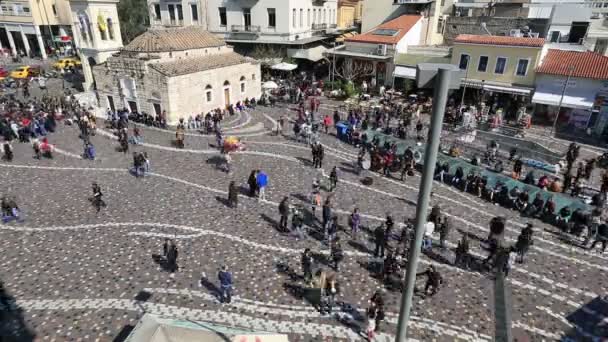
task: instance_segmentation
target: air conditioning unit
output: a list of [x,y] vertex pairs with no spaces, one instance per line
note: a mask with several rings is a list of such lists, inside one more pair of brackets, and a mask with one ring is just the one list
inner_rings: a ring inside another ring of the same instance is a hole
[[380,56],[386,56],[387,52],[387,45],[385,44],[379,44],[377,47],[377,49],[376,54]]

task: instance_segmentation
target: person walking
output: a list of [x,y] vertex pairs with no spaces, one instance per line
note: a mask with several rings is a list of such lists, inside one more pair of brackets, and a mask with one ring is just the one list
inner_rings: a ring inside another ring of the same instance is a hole
[[339,272],[339,263],[343,260],[344,256],[343,250],[338,240],[337,239],[332,242],[331,247],[330,253],[331,259],[333,262],[333,267],[336,272]]
[[351,234],[351,238],[356,241],[361,221],[361,216],[359,212],[359,208],[355,208],[351,214],[350,217]]
[[92,191],[93,193],[92,202],[95,207],[97,212],[100,212],[101,206],[105,207],[106,205],[102,198],[103,194],[100,187],[97,183],[92,183]]
[[517,263],[524,263],[524,257],[530,247],[533,243],[532,236],[533,233],[532,224],[528,224],[521,232],[517,239],[515,246],[515,250],[517,254]]
[[424,290],[424,296],[428,295],[429,289],[431,290],[430,296],[434,295],[438,292],[440,284],[442,284],[443,280],[441,276],[434,266],[430,265],[428,269],[424,272],[416,274],[419,276],[426,275],[427,277]]
[[313,167],[316,168],[317,168],[318,160],[318,148],[319,144],[318,143],[315,143],[311,144],[311,150]]
[[330,192],[333,192],[337,186],[338,181],[337,168],[338,167],[334,166],[330,174]]
[[281,202],[279,204],[279,211],[280,217],[279,228],[282,232],[286,232],[288,231],[288,227],[289,205],[289,199],[286,195]]
[[604,223],[598,226],[597,234],[596,235],[595,240],[590,247],[592,251],[598,243],[602,243],[602,253],[604,253],[607,245],[608,243],[608,225]]
[[323,145],[319,142],[317,142],[317,154],[318,152],[317,159],[318,163],[316,167],[317,168],[322,168],[322,165],[324,157],[324,149]]
[[303,273],[303,277],[305,282],[310,282],[312,278],[312,268],[314,261],[310,248],[306,248],[303,253],[301,259],[301,265]]
[[171,244],[170,240],[167,238],[166,238],[163,245],[163,256],[166,260],[167,259],[169,248]]
[[442,221],[441,228],[439,232],[440,234],[440,247],[443,249],[447,248],[446,247],[446,242],[448,239],[451,232],[451,223],[449,218],[444,216],[441,221]]
[[257,182],[257,176],[258,170],[252,170],[248,179],[249,191],[249,196],[251,197],[255,197],[257,193],[258,189]]
[[228,271],[227,266],[223,265],[218,273],[218,277],[220,284],[220,303],[230,303],[232,295],[233,279],[231,272]]
[[379,257],[384,257],[385,249],[386,237],[384,225],[379,225],[374,231],[374,238],[375,246],[374,257],[378,258]]
[[325,201],[323,205],[322,212],[322,220],[323,226],[324,236],[327,236],[328,229],[331,222],[332,215],[332,211],[331,204],[329,196]]
[[468,238],[468,234],[464,233],[462,237],[457,246],[455,253],[455,261],[454,263],[456,267],[461,266],[468,270],[470,266],[470,259],[469,254],[470,248]]
[[264,201],[266,201],[266,197],[265,190],[268,184],[268,178],[267,174],[263,171],[259,171],[256,177],[256,183],[258,188],[259,194],[259,200]]
[[229,185],[228,196],[228,203],[231,208],[236,209],[237,209],[238,203],[238,193],[239,191],[235,181],[231,181]]
[[178,258],[178,250],[177,245],[173,242],[171,242],[171,243],[168,250],[167,259],[167,263],[168,269],[171,274],[171,276],[178,270],[178,266],[177,262]]

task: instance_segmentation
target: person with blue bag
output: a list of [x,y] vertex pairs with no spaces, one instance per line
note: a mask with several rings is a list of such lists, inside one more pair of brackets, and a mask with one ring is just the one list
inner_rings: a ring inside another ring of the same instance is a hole
[[266,200],[265,191],[266,187],[268,184],[268,175],[263,171],[259,171],[256,177],[256,180],[257,186],[259,190],[259,195],[258,199],[261,200],[265,201]]

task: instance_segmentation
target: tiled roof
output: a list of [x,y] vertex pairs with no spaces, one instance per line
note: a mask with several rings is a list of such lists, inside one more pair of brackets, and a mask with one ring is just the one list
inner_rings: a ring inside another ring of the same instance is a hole
[[251,59],[245,57],[233,52],[197,57],[188,57],[168,62],[154,63],[148,64],[151,68],[155,69],[161,73],[168,76],[176,76],[194,73],[202,71],[220,68],[239,64],[251,62]]
[[[368,32],[346,39],[347,42],[359,42],[385,44],[397,44],[406,34],[422,17],[418,15],[403,15],[397,18],[380,25]],[[379,29],[385,29],[398,30],[397,34],[393,36],[385,36],[373,34],[374,31]]]
[[546,74],[566,76],[570,74],[570,68],[573,67],[572,76],[575,77],[597,79],[608,79],[608,57],[590,51],[582,52],[550,49],[544,58],[541,65],[537,68],[536,72]]
[[473,44],[494,45],[511,46],[534,47],[542,47],[545,42],[544,38],[513,37],[509,36],[498,36],[478,35],[460,34],[455,38],[454,43],[466,43]]
[[223,46],[225,42],[199,27],[191,27],[169,28],[154,28],[148,30],[131,41],[128,45],[123,48],[123,51],[136,52],[161,52],[178,51]]

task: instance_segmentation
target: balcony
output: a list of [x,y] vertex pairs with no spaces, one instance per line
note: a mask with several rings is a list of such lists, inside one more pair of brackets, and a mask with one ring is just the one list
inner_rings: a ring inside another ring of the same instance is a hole
[[324,23],[320,24],[312,24],[312,30],[316,31],[321,30],[326,30],[328,26]]
[[258,25],[232,25],[231,28],[231,32],[234,33],[238,33],[253,34],[258,35],[261,31],[261,27]]

